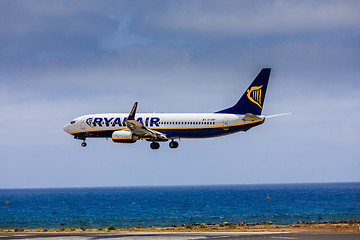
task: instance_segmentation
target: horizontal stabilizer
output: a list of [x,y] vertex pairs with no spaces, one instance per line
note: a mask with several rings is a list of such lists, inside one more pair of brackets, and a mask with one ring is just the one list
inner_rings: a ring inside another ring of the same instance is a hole
[[241,119],[245,122],[253,121],[260,120],[261,120],[261,118],[250,113],[247,114]]
[[293,114],[291,112],[289,113],[285,113],[273,115],[267,116],[264,117],[266,118],[270,118],[283,116]]

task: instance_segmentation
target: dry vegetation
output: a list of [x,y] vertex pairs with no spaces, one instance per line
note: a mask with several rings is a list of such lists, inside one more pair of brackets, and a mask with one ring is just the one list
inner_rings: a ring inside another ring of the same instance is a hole
[[280,231],[360,231],[360,220],[350,221],[338,223],[312,223],[314,222],[283,225],[277,225],[270,223],[245,224],[241,225],[232,223],[208,224],[176,225],[169,227],[143,227],[141,226],[129,228],[117,228],[113,226],[106,228],[95,228],[91,229],[79,228],[45,229],[41,228],[33,229],[21,229],[17,228],[13,229],[0,229],[0,232],[248,232],[271,231],[279,232]]

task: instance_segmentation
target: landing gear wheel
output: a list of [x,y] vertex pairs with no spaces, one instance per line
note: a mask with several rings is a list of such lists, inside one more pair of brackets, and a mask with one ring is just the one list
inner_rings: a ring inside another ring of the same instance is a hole
[[86,147],[87,145],[87,143],[85,141],[81,143],[81,145],[82,147]]
[[160,145],[158,142],[152,142],[150,145],[151,149],[159,149]]
[[172,141],[169,143],[169,147],[172,148],[177,148],[179,144],[177,144],[179,143],[175,141]]

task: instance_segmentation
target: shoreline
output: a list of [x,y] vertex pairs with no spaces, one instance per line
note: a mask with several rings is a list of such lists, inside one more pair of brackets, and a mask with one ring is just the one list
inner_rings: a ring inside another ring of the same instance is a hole
[[351,232],[360,231],[360,221],[355,221],[351,223],[314,223],[306,224],[302,223],[296,224],[279,225],[269,224],[244,224],[242,225],[225,223],[221,224],[204,224],[182,225],[177,225],[169,227],[141,227],[117,228],[113,226],[106,228],[92,228],[88,229],[82,228],[72,228],[50,229],[45,228],[27,229],[11,228],[13,229],[0,229],[0,232],[26,232],[30,233],[33,232],[40,233],[38,232],[67,233],[90,233],[123,232],[290,232],[311,231],[318,232],[316,231],[327,232]]

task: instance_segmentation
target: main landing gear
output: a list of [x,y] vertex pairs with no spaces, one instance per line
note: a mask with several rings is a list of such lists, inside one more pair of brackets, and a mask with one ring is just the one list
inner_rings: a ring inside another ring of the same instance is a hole
[[169,144],[169,147],[172,148],[177,148],[179,146],[178,142],[172,140]]
[[150,148],[153,149],[159,149],[160,145],[158,142],[153,142],[150,144]]
[[85,138],[81,144],[82,147],[86,147],[87,145],[87,143],[85,142]]
[[[173,148],[177,148],[179,146],[178,142],[177,142],[173,140],[169,143],[169,147],[173,149]],[[150,144],[150,148],[153,149],[158,149],[160,148],[160,144],[157,142],[153,142]]]

